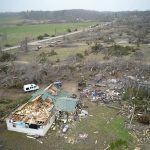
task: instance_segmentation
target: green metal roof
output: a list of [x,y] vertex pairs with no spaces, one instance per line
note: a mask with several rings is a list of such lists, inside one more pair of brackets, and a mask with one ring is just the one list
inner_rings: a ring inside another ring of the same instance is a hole
[[74,111],[76,106],[78,102],[78,99],[75,99],[67,97],[60,97],[62,98],[58,98],[55,102],[54,100],[54,105],[56,109],[60,111],[73,112]]
[[45,100],[48,98],[51,98],[54,104],[55,109],[61,111],[72,112],[74,111],[77,104],[79,100],[77,99],[71,98],[69,93],[65,91],[60,91],[57,96],[54,96],[49,93],[50,92],[43,90],[45,89],[41,89],[32,94],[32,96],[30,100],[28,101],[31,101],[37,97],[38,96],[42,95],[42,99]]

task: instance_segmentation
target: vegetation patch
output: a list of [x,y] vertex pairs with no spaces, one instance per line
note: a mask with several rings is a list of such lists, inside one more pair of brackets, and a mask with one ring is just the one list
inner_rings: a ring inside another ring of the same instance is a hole
[[5,52],[1,52],[0,55],[0,62],[14,61],[16,58],[17,57],[13,54],[12,54]]
[[[128,132],[128,130],[124,128],[124,120],[121,116],[113,117],[116,116],[117,111],[110,108],[105,107],[101,106],[97,106],[93,105],[90,104],[88,109],[91,116],[88,116],[88,118],[83,119],[77,124],[73,128],[68,136],[69,137],[73,138],[78,136],[80,133],[84,133],[88,134],[88,138],[84,141],[80,141],[79,143],[72,145],[71,146],[67,144],[65,148],[66,149],[72,148],[72,149],[76,148],[77,149],[93,149],[98,148],[105,149],[109,144],[112,148],[121,147],[130,147],[131,145],[132,140],[133,140],[131,136]],[[95,144],[95,141],[97,141],[97,144]],[[97,134],[94,133],[96,132]]]
[[120,139],[118,140],[117,140],[113,142],[110,144],[110,149],[109,147],[110,150],[119,149],[119,150],[123,149],[123,150],[127,148],[128,148],[128,146],[127,141]]
[[114,45],[110,47],[109,46],[108,53],[109,55],[114,56],[126,56],[132,53],[133,52],[137,51],[136,50],[135,48],[128,46],[123,47],[123,46],[118,45]]
[[27,96],[21,99],[15,100],[5,99],[1,99],[0,102],[0,118],[6,115],[7,114],[8,114],[17,107],[18,107],[23,104],[29,100],[29,96]]

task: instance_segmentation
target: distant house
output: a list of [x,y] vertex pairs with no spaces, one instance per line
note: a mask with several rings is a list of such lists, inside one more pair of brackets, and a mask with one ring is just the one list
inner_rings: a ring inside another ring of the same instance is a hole
[[78,99],[76,99],[70,98],[68,93],[60,90],[56,88],[53,84],[52,84],[47,87],[47,88],[39,90],[33,94],[30,100],[29,101],[18,108],[13,112],[6,118],[6,122],[8,130],[25,133],[33,135],[37,135],[44,136],[47,132],[55,120],[55,114],[59,111],[61,111],[71,113],[75,111],[76,110],[76,106],[78,103]]

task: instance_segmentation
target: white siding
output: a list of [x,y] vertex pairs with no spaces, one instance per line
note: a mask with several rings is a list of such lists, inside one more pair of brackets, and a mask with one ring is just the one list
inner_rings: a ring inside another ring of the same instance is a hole
[[14,127],[13,128],[13,123],[12,123],[8,120],[11,120],[7,118],[6,121],[7,126],[8,130],[13,131],[25,133],[33,135],[37,135],[44,136],[47,132],[51,126],[52,124],[55,120],[55,115],[53,115],[50,119],[48,123],[46,123],[48,124],[40,127],[42,128],[36,129],[26,128],[18,126]]

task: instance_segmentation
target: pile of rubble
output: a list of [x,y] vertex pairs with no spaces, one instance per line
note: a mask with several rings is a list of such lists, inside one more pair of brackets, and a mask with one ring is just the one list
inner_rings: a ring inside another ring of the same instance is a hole
[[[140,79],[137,79],[137,77],[129,76],[124,76],[120,78],[115,79],[110,76],[110,78],[106,78],[105,76],[101,74],[96,74],[91,80],[87,82],[87,86],[81,91],[80,90],[80,95],[81,99],[84,98],[90,99],[93,102],[101,102],[107,104],[113,102],[119,102],[119,107],[117,107],[119,111],[118,115],[119,114],[125,117],[127,121],[125,123],[125,128],[129,129],[131,132],[132,136],[136,138],[138,143],[140,144],[145,143],[149,143],[150,141],[150,130],[149,126],[150,122],[150,115],[145,114],[140,112],[138,109],[137,105],[133,105],[130,100],[130,104],[128,101],[122,101],[122,97],[128,88],[136,88],[137,92],[135,96],[137,96],[138,93],[140,89],[143,89],[148,91],[148,95],[147,99],[149,99],[150,98],[150,85],[148,81],[143,81],[144,78]],[[134,101],[135,97],[131,97],[132,101]],[[135,120],[139,120],[136,123]],[[149,108],[150,108],[150,107],[146,106]]]
[[96,101],[94,102],[98,101],[102,102],[107,103],[115,101],[119,101],[121,100],[121,96],[123,93],[124,92],[123,87],[123,82],[119,81],[121,80],[114,79],[110,79],[106,80],[107,79],[103,80],[95,81],[91,82],[91,81],[89,82],[94,84],[87,84],[87,87],[81,91],[80,92],[80,96],[81,98],[86,97],[91,99],[91,101]]

